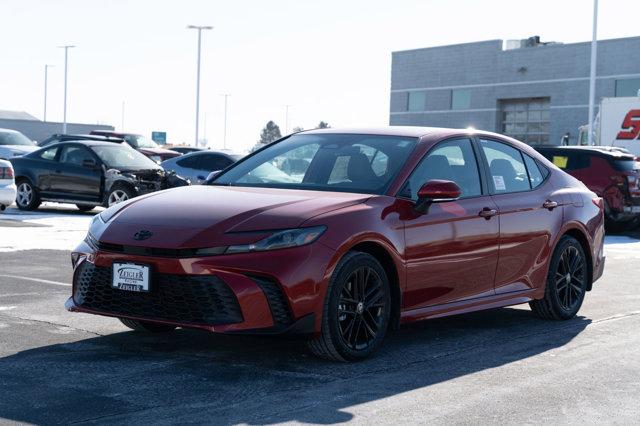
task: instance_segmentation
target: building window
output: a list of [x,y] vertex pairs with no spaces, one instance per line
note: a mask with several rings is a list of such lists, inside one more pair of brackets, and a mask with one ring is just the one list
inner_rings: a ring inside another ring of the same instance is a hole
[[617,97],[635,97],[639,95],[640,87],[640,78],[634,78],[632,79],[626,79],[616,80],[615,95]]
[[528,99],[519,99],[501,100],[501,113],[502,133],[509,136],[529,144],[545,144],[549,143],[550,112],[549,108],[550,98],[530,98]]
[[407,111],[425,111],[426,96],[426,92],[408,92]]
[[451,91],[451,109],[453,110],[470,109],[470,102],[471,94],[470,90],[466,89],[455,89]]

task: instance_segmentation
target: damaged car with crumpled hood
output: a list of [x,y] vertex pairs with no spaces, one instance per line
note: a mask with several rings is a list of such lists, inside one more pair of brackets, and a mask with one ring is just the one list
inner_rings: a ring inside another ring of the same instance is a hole
[[168,172],[154,162],[125,143],[82,140],[59,142],[24,156],[11,159],[15,173],[17,190],[16,203],[21,210],[34,210],[44,201],[70,204],[74,204],[82,211],[89,211],[98,206],[108,207],[141,195],[170,188],[189,185],[189,181],[180,177],[173,172]]

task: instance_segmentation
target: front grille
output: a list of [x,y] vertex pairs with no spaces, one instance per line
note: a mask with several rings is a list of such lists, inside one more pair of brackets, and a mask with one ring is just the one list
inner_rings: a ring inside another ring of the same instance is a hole
[[[126,254],[130,255],[141,256],[164,257],[169,258],[189,258],[203,256],[200,249],[191,248],[183,249],[174,249],[158,248],[134,246],[116,244],[101,242],[97,242],[98,249],[109,252]],[[220,247],[218,253],[211,248],[206,256],[211,256],[224,253],[225,247]]]
[[111,286],[112,274],[112,267],[98,267],[86,261],[79,266],[75,280],[74,302],[81,307],[107,313],[184,323],[214,325],[237,323],[242,321],[241,309],[234,294],[224,281],[214,276],[200,275],[175,275],[155,273],[151,276],[151,292],[141,293],[116,289]]
[[285,297],[279,285],[274,281],[264,277],[249,276],[262,290],[267,298],[273,319],[275,325],[289,325],[292,321],[292,315],[291,313]]

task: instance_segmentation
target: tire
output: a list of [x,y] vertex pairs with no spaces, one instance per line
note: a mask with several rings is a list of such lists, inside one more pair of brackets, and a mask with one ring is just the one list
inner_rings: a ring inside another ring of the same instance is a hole
[[94,205],[90,205],[76,204],[77,208],[82,212],[88,212],[94,210],[95,206]]
[[567,320],[573,318],[577,313],[582,305],[589,282],[588,263],[582,246],[575,238],[565,235],[560,240],[553,254],[548,272],[544,298],[530,302],[530,306],[534,313],[543,319],[556,320]]
[[366,253],[358,252],[349,252],[340,261],[331,278],[324,303],[320,335],[309,340],[308,346],[312,353],[322,358],[334,361],[356,361],[365,359],[378,349],[382,342],[389,326],[391,307],[391,296],[388,278],[384,269],[374,257]]
[[136,196],[135,192],[130,188],[124,185],[120,185],[116,184],[115,186],[114,184],[105,198],[105,206],[108,207],[115,205],[128,200]]
[[16,200],[16,204],[20,210],[28,211],[37,209],[41,203],[39,194],[35,186],[32,185],[31,182],[26,179],[21,179],[16,182],[17,191]]
[[175,326],[154,323],[123,318],[118,319],[127,327],[135,331],[149,332],[154,333],[160,333],[169,332],[175,330]]

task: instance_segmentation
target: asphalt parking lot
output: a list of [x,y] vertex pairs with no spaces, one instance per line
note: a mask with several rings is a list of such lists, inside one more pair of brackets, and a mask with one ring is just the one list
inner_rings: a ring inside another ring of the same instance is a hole
[[11,208],[0,219],[0,421],[43,424],[84,423],[166,424],[170,423],[255,424],[290,422],[330,424],[352,421],[359,423],[409,423],[464,424],[493,423],[632,424],[640,417],[640,240],[633,235],[608,236],[606,246],[607,266],[603,277],[588,296],[578,318],[565,322],[547,322],[535,318],[526,305],[419,323],[391,334],[375,358],[357,364],[337,364],[317,360],[306,352],[304,344],[297,340],[212,335],[187,329],[160,335],[131,333],[115,319],[67,313],[62,306],[70,294],[71,269],[68,251],[83,235],[91,215],[50,206],[36,213],[23,214]]

